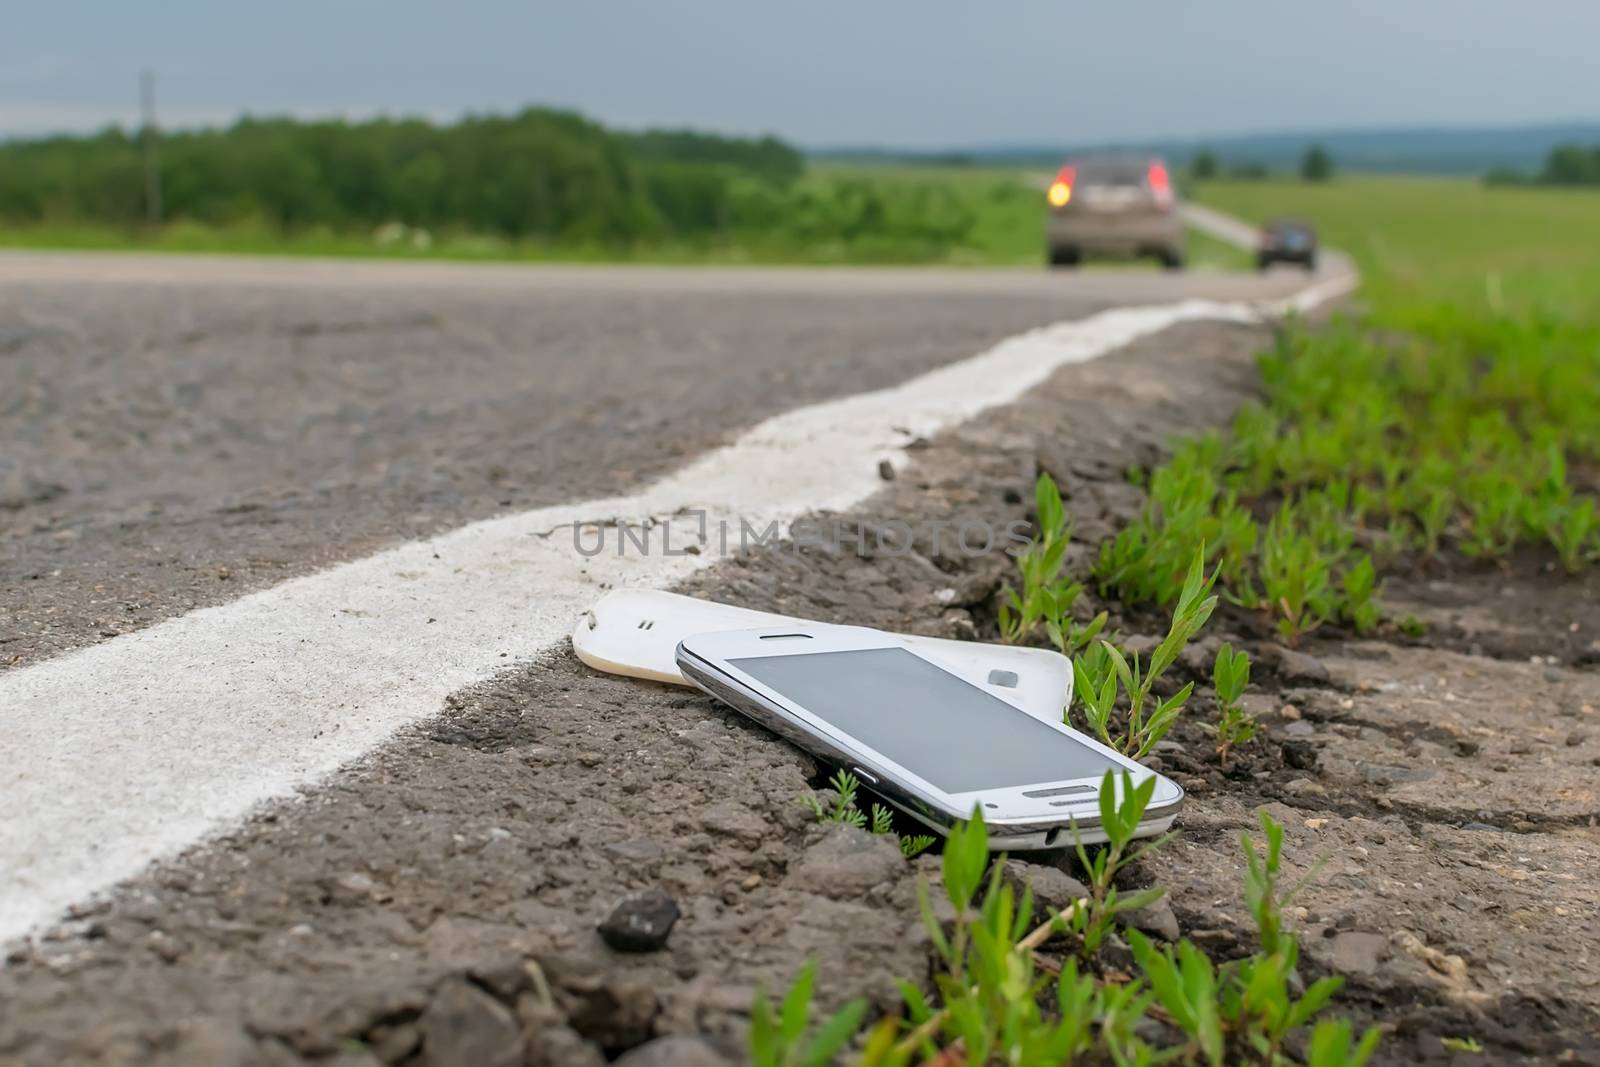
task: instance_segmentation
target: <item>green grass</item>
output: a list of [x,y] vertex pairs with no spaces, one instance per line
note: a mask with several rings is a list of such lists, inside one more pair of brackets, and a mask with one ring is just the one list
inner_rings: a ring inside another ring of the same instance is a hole
[[1570,321],[1600,318],[1600,254],[1600,190],[1486,186],[1471,179],[1344,177],[1323,185],[1291,181],[1215,181],[1202,183],[1192,192],[1197,200],[1257,222],[1281,215],[1302,218],[1318,226],[1323,244],[1350,252],[1365,277],[1364,292],[1382,322],[1402,326],[1413,324],[1418,314],[1444,303],[1472,314],[1518,313],[1539,310]]
[[[1250,955],[1216,964],[1187,939],[1162,947],[1125,925],[1129,914],[1162,898],[1164,888],[1125,891],[1117,885],[1141,856],[1167,839],[1136,843],[1134,835],[1157,782],[1153,776],[1136,785],[1125,772],[1119,800],[1109,771],[1100,789],[1100,819],[1109,841],[1093,853],[1077,844],[1088,893],[1037,923],[1031,889],[1017,893],[992,861],[980,808],[971,822],[953,827],[941,857],[942,920],[928,881],[918,878],[924,933],[937,957],[933,989],[899,982],[906,1014],[867,1024],[867,1001],[856,997],[832,1016],[812,1023],[816,966],[809,961],[776,1006],[762,990],[752,1004],[749,1059],[759,1067],[815,1067],[844,1062],[860,1067],[910,1067],[914,1064],[1152,1064],[1362,1067],[1380,1042],[1377,1027],[1358,1036],[1349,1019],[1321,1018],[1344,981],[1336,975],[1301,982],[1298,940],[1284,928],[1283,911],[1296,891],[1282,882],[1282,828],[1261,812],[1262,845],[1243,833],[1244,903],[1255,924],[1257,947]],[[1133,963],[1102,959],[1102,948],[1118,933],[1132,947]],[[1305,1058],[1290,1055],[1300,1045]]]
[[1600,560],[1600,511],[1588,473],[1600,459],[1600,426],[1592,399],[1600,393],[1600,315],[1591,294],[1600,277],[1600,195],[1563,190],[1490,188],[1450,181],[1351,179],[1331,184],[1213,183],[1201,188],[1201,199],[1250,218],[1295,215],[1317,223],[1327,244],[1348,249],[1362,268],[1371,314],[1321,331],[1294,330],[1261,360],[1264,398],[1246,405],[1227,432],[1174,442],[1172,458],[1148,474],[1145,513],[1102,545],[1094,571],[1102,592],[1132,604],[1176,602],[1188,560],[1201,547],[1220,572],[1220,592],[1235,605],[1261,612],[1288,642],[1329,623],[1364,633],[1383,624],[1380,577],[1385,568],[1432,558],[1442,550],[1482,560],[1502,559],[1523,545],[1545,545],[1571,573]]

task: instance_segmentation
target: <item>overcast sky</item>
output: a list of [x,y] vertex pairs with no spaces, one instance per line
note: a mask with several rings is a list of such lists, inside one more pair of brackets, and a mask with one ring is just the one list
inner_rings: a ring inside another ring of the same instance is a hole
[[239,3],[231,0],[0,0],[0,134],[91,128],[134,118],[138,69],[156,69],[163,125],[226,122],[242,113],[363,116],[381,112],[448,118],[466,111],[509,111],[530,103],[561,104],[621,126],[686,125],[734,132],[774,132],[805,145],[879,144],[906,147],[1113,140],[1334,126],[1501,123],[1600,116],[1600,0],[1168,0],[921,0],[572,0],[562,4],[525,0],[330,0]]

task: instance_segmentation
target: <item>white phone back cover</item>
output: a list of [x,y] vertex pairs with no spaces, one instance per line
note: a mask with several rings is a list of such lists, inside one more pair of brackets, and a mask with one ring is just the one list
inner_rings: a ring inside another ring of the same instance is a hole
[[[579,619],[572,635],[573,649],[584,664],[604,672],[690,686],[675,664],[677,643],[690,634],[727,630],[763,628],[810,621],[660,591],[621,589],[606,594]],[[1051,650],[896,634],[910,645],[965,679],[1046,721],[1060,722],[1071,697],[1073,675],[1069,659]]]

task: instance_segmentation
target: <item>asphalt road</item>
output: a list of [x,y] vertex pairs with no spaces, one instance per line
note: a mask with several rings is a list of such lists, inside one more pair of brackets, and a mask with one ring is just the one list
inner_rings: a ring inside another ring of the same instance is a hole
[[[702,557],[583,560],[548,533],[579,518],[652,517],[703,504],[719,513],[790,516],[849,507],[881,490],[877,464],[973,419],[1090,360],[1113,403],[1065,416],[1108,454],[1217,412],[1181,401],[1247,369],[1254,306],[1307,294],[1304,275],[813,270],[613,269],[0,254],[0,750],[0,810],[26,815],[0,820],[0,940],[69,919],[0,970],[0,998],[25,1007],[0,1027],[0,1061],[61,1062],[121,1048],[134,1061],[223,1062],[219,1047],[326,1055],[328,1035],[375,1034],[337,1014],[400,1019],[440,967],[529,935],[592,950],[591,897],[619,885],[621,862],[682,868],[699,952],[750,952],[745,922],[709,912],[727,859],[706,840],[762,843],[769,818],[793,831],[804,766],[793,751],[700,701],[584,674],[555,651],[586,603],[617,582],[663,585],[730,571]],[[769,904],[813,930],[768,962],[788,972],[793,951],[860,940],[864,915],[778,894]],[[875,604],[930,600],[929,573],[852,578]],[[862,949],[882,967],[905,952],[898,909],[883,909]],[[587,1038],[614,1052],[641,1038],[609,1031],[631,1008],[606,1006]],[[1019,472],[1016,428],[996,438],[998,463]],[[756,879],[777,877],[792,858],[774,841]],[[320,781],[311,804],[260,808]],[[972,501],[970,469],[940,498]],[[409,887],[373,895],[375,876]]]
[[1236,276],[1106,269],[1070,275],[1010,271],[574,268],[103,255],[0,255],[0,669],[27,664],[330,564],[496,514],[630,490],[770,415],[797,406],[883,387],[982,350],[1009,334],[1118,305],[1164,303],[1199,296],[1233,300],[1280,297],[1305,284],[1302,275]]

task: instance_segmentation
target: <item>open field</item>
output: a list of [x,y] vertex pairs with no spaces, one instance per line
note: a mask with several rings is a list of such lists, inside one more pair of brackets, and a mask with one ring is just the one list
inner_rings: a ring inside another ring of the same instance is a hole
[[1487,186],[1472,180],[1357,176],[1316,185],[1293,181],[1210,181],[1193,190],[1199,201],[1257,222],[1288,215],[1317,224],[1324,243],[1350,252],[1365,275],[1364,291],[1382,318],[1401,324],[1413,319],[1420,306],[1447,302],[1474,314],[1543,309],[1568,320],[1600,320],[1600,256],[1600,192],[1590,190]]

